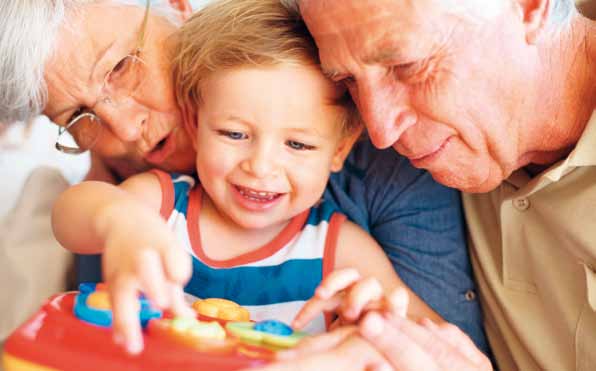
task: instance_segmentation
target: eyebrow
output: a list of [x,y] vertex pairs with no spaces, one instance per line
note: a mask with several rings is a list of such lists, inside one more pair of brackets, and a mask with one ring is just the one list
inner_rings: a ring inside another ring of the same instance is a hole
[[[88,83],[91,81],[97,67],[99,63],[105,56],[113,46],[117,42],[115,39],[99,52],[94,62],[91,67],[91,72],[85,81]],[[50,118],[54,123],[57,117],[59,117],[65,113],[76,109],[79,106],[73,107],[69,106],[59,111]]]
[[[395,47],[391,47],[389,48],[385,48],[380,50],[376,50],[372,53],[365,55],[361,58],[362,62],[367,65],[381,64],[396,60],[400,57],[402,53]],[[337,80],[338,76],[347,77],[352,75],[347,72],[341,72],[337,70],[322,67],[323,74],[329,79],[333,81]]]
[[368,64],[381,64],[390,61],[392,61],[400,57],[401,53],[398,49],[394,47],[388,48],[383,48],[372,53],[364,56],[362,59],[363,63]]

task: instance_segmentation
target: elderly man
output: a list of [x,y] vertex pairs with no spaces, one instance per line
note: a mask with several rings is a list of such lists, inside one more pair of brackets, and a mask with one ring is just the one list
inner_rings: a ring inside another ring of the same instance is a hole
[[[572,0],[340,0],[302,0],[297,4],[320,49],[323,68],[332,79],[348,87],[365,120],[371,140],[379,148],[391,147],[406,157],[416,168],[427,169],[438,182],[465,191],[464,202],[471,243],[471,254],[485,314],[485,327],[499,367],[505,370],[521,369],[594,370],[596,366],[596,232],[592,229],[596,222],[596,114],[596,24],[578,14]],[[372,314],[362,322],[361,334],[369,339],[397,369],[471,369],[488,366],[459,332]]]
[[[61,127],[56,148],[74,154],[90,151],[94,160],[90,178],[114,181],[150,167],[158,167],[169,171],[186,172],[193,168],[194,156],[174,94],[169,68],[168,37],[176,30],[175,16],[167,5],[153,0],[149,9],[135,0],[49,0],[43,1],[0,1],[0,14],[10,14],[0,20],[0,120],[10,121],[43,112]],[[376,151],[368,140],[355,146],[342,172],[334,176],[325,195],[353,220],[365,228],[384,248],[402,279],[445,319],[456,324],[472,337],[479,348],[487,350],[466,249],[459,195],[456,191],[436,184],[427,172],[413,168],[405,158],[392,151]],[[170,1],[185,11],[189,10],[187,1]]]

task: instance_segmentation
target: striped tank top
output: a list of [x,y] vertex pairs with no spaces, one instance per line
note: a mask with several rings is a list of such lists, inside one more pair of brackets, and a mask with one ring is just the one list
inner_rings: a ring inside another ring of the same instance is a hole
[[[325,276],[333,270],[336,244],[339,228],[345,219],[344,215],[336,211],[329,203],[323,202],[293,218],[283,230],[271,241],[260,248],[228,260],[212,260],[205,254],[201,244],[199,226],[202,191],[195,178],[187,175],[170,174],[157,170],[152,170],[159,178],[162,191],[161,213],[193,259],[193,271],[191,279],[185,288],[185,292],[199,298],[222,298],[231,300],[248,309],[253,321],[276,319],[289,324],[306,301],[313,296],[315,290]],[[303,330],[312,334],[324,332],[330,319],[320,315]]]

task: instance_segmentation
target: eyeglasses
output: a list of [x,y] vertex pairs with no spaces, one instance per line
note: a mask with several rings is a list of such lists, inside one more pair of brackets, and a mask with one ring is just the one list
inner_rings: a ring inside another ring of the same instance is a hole
[[[136,44],[136,48],[129,54],[119,61],[105,76],[100,97],[95,105],[102,104],[116,106],[123,99],[133,96],[143,81],[146,75],[145,69],[146,65],[140,56],[144,46],[146,29],[149,17],[150,0],[146,0],[145,12]],[[65,126],[58,128],[58,136],[54,147],[61,152],[74,155],[83,153],[92,148],[101,137],[104,125],[99,117],[93,112],[92,108],[82,108],[75,113]]]

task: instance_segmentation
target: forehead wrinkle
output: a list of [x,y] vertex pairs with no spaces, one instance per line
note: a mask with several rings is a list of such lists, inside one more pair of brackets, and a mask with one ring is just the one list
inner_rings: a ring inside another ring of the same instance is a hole
[[[58,41],[57,50],[62,51],[55,54],[48,66],[51,66],[52,73],[46,75],[49,89],[53,87],[59,97],[58,101],[67,103],[61,106],[50,109],[45,112],[54,119],[71,110],[75,110],[84,98],[92,88],[93,76],[99,62],[112,47],[116,40],[111,41],[108,45],[94,52],[99,46],[97,40],[90,36],[93,35],[88,28],[83,26],[86,22],[82,22],[78,33],[73,27],[63,28],[62,36]],[[61,49],[60,44],[68,46]],[[73,48],[73,45],[80,45],[80,47]],[[70,53],[63,53],[68,49]],[[49,94],[51,98],[54,94]]]

